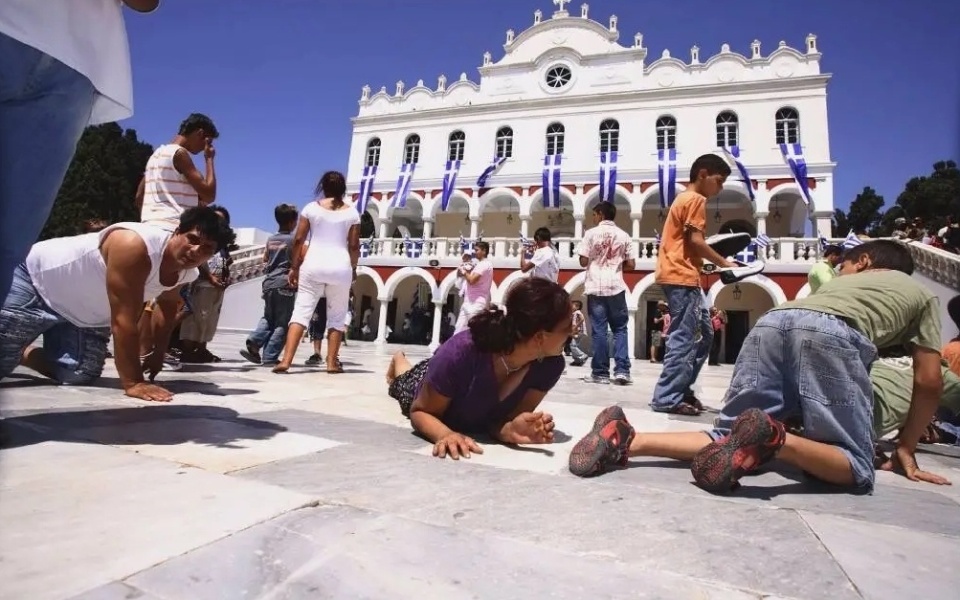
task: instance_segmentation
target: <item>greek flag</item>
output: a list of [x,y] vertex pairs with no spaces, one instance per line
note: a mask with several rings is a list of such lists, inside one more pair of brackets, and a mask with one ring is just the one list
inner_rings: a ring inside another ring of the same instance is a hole
[[368,239],[360,241],[360,258],[365,258],[370,256],[372,251],[372,244],[375,236],[372,236]]
[[507,159],[504,157],[495,157],[491,163],[481,174],[477,181],[477,188],[483,188],[487,187],[487,182],[490,176],[492,176],[503,164]]
[[461,160],[448,160],[446,164],[446,168],[442,186],[441,205],[441,210],[446,211],[452,194],[455,189],[456,181],[461,164]]
[[559,208],[561,199],[560,193],[561,179],[561,154],[555,154],[553,155],[546,155],[544,159],[544,167],[542,177],[542,190],[543,194],[542,198],[543,206],[547,208]]
[[412,239],[407,236],[404,236],[404,241],[405,253],[408,258],[419,258],[422,253],[424,243],[424,239]]
[[459,245],[461,250],[461,254],[473,254],[474,248],[475,240],[466,240],[461,234],[459,238]]
[[740,150],[738,146],[730,146],[728,147],[723,147],[723,151],[729,156],[737,169],[746,188],[748,196],[752,202],[755,200],[755,191],[754,189],[746,168],[740,159]]
[[745,264],[751,263],[757,260],[757,247],[755,243],[751,243],[734,257],[739,262]]
[[766,234],[761,234],[754,239],[754,243],[760,248],[766,248],[771,245],[772,241]]
[[805,203],[809,205],[812,200],[808,182],[807,169],[806,163],[804,158],[801,144],[796,143],[792,144],[780,144],[781,153],[785,161],[788,165],[796,183],[802,193],[802,197]]
[[672,204],[676,196],[677,169],[676,162],[676,148],[658,150],[658,189],[660,197],[661,208],[669,208]]
[[829,241],[826,236],[825,236],[821,234],[819,237],[819,242],[820,248],[821,250],[825,249],[828,245],[830,245]]
[[659,233],[655,230],[654,229],[655,239],[655,244],[660,245],[661,241],[661,237]]
[[614,202],[617,179],[617,151],[601,152],[601,158],[599,178],[599,183],[600,187],[599,198],[601,202]]
[[865,243],[861,240],[857,236],[852,229],[843,241],[842,246],[844,250],[847,250]]
[[404,208],[406,205],[407,197],[410,190],[412,177],[415,169],[415,163],[404,163],[402,166],[395,193],[391,201],[390,206],[397,208]]
[[371,166],[369,165],[364,167],[359,191],[355,205],[359,214],[363,214],[366,210],[375,180],[377,172],[377,166]]

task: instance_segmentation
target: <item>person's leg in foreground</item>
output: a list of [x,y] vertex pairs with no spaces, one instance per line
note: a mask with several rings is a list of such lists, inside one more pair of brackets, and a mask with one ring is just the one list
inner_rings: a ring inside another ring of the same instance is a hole
[[607,304],[605,298],[593,295],[587,295],[587,307],[590,319],[593,354],[591,361],[591,375],[586,379],[593,383],[606,384],[610,383],[610,377]]
[[694,360],[698,357],[695,336],[701,317],[701,304],[702,294],[700,288],[669,285],[661,285],[667,298],[671,319],[661,373],[655,388],[651,406],[655,412],[674,412],[684,414],[698,414],[699,410],[685,403],[684,399],[693,381],[695,366]]
[[274,373],[283,373],[289,370],[304,333],[316,308],[318,300],[324,293],[324,285],[300,280],[294,304],[293,312],[287,330],[283,356],[278,364],[272,369]]
[[627,307],[625,291],[618,294],[605,298],[607,307],[607,314],[613,337],[614,363],[614,372],[613,383],[620,385],[628,385],[632,383],[630,374],[631,364],[628,346],[628,333],[629,313]]
[[42,231],[83,131],[89,121],[97,92],[88,78],[40,51],[0,33],[0,301],[7,296],[15,268],[22,262]]
[[335,374],[344,372],[339,360],[339,349],[345,333],[345,319],[349,306],[349,299],[350,285],[342,285],[326,284],[327,317],[326,323],[328,342],[326,366],[327,373]]
[[[627,462],[628,456],[650,456],[693,461],[691,469],[697,485],[711,492],[730,492],[741,477],[776,457],[825,482],[867,490],[873,488],[872,391],[868,369],[877,352],[870,342],[834,317],[808,311],[776,311],[763,316],[747,337],[735,366],[727,401],[713,432],[636,433],[616,406],[601,412],[592,431],[576,445],[570,457],[570,471],[581,476],[595,475]],[[782,420],[798,412],[803,416],[805,438],[786,433]]]

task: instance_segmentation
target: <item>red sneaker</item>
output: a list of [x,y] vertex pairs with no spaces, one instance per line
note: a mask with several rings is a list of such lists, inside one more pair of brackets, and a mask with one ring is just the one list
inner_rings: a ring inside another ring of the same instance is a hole
[[691,470],[695,481],[700,488],[715,493],[726,493],[733,489],[741,477],[773,459],[784,443],[786,434],[784,425],[773,419],[762,410],[753,408],[746,411],[737,418],[732,427],[730,435],[710,444],[697,453],[693,460]]
[[628,449],[635,435],[634,429],[628,422],[625,415],[619,405],[606,408],[598,415],[590,432],[575,445],[569,458],[569,469],[575,476],[586,477],[600,474],[616,466],[625,466],[628,459]]

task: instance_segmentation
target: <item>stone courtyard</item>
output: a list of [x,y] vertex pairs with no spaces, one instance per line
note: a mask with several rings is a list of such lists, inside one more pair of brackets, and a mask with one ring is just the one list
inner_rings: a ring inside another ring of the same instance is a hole
[[[348,373],[334,377],[302,366],[282,377],[240,360],[241,335],[221,334],[211,348],[225,360],[216,365],[188,365],[157,380],[179,394],[169,406],[125,399],[111,364],[101,387],[52,387],[21,371],[1,385],[3,443],[0,452],[0,589],[6,599],[164,600],[323,598],[369,599],[550,598],[797,598],[822,599],[950,597],[960,587],[960,460],[944,447],[925,448],[920,463],[958,483],[943,489],[880,472],[874,495],[856,496],[821,487],[782,467],[748,478],[736,496],[714,497],[694,487],[687,466],[663,460],[634,460],[628,468],[591,480],[578,480],[565,470],[569,450],[604,405],[620,403],[638,430],[671,431],[705,429],[713,417],[689,418],[653,414],[646,406],[660,367],[637,360],[632,388],[590,386],[577,380],[587,371],[571,367],[545,404],[559,424],[556,445],[516,450],[485,443],[485,454],[457,462],[430,457],[430,445],[414,435],[385,390],[383,372],[393,349],[353,342],[341,353]],[[718,407],[732,369],[707,366],[701,379],[703,401]],[[425,349],[412,348],[410,357],[427,355]],[[310,353],[304,344],[298,363]]]

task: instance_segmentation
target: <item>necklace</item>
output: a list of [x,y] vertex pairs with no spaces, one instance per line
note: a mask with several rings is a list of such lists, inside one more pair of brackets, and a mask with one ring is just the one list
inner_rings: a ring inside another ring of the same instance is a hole
[[508,374],[514,373],[522,369],[523,365],[515,368],[511,368],[506,361],[505,357],[502,353],[499,357],[502,365]]

